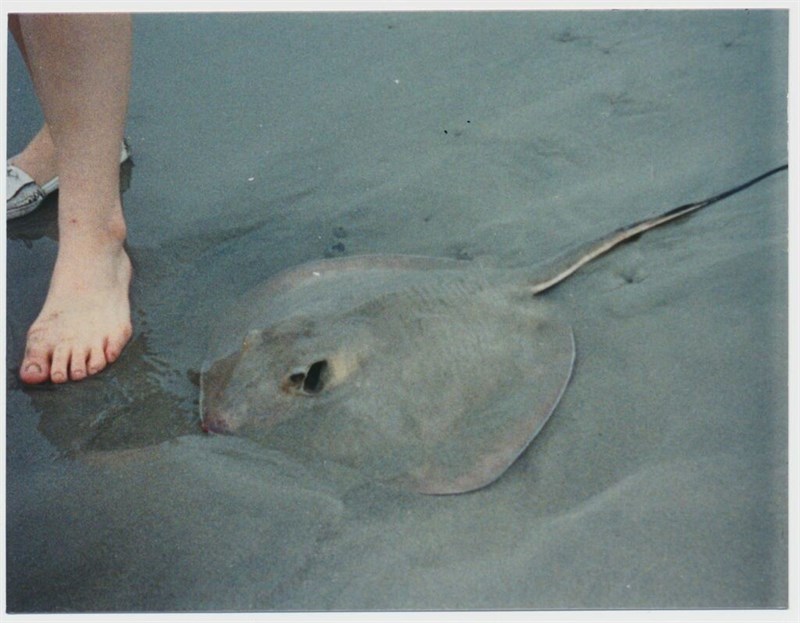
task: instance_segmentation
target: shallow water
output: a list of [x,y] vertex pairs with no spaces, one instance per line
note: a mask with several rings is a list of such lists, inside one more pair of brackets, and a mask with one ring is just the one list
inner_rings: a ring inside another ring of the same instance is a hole
[[[777,176],[686,221],[653,233],[590,266],[547,297],[570,312],[578,347],[575,374],[557,411],[531,447],[498,483],[471,495],[432,498],[400,492],[333,465],[304,465],[242,439],[208,437],[199,432],[194,374],[202,362],[208,331],[231,300],[285,267],[321,257],[376,252],[475,258],[497,266],[525,266],[626,223],[723,190],[786,161],[787,16],[776,11],[493,14],[219,15],[141,15],[136,18],[134,81],[127,132],[134,154],[125,204],[136,277],[132,290],[135,336],[120,361],[97,378],[75,385],[22,389],[15,377],[26,330],[43,301],[55,251],[55,201],[8,228],[7,530],[9,611],[473,608],[781,607],[786,605],[786,177]],[[41,121],[19,55],[9,51],[9,151],[17,151]]]

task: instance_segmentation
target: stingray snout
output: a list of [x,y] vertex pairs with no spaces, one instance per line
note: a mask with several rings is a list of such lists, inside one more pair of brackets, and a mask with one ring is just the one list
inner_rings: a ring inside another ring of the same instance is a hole
[[[230,427],[227,422],[229,418],[226,417],[215,408],[210,405],[214,402],[208,400],[207,391],[207,372],[200,375],[200,398],[199,402],[200,426],[204,433],[226,434],[230,432]],[[212,395],[216,400],[218,396],[215,391]]]
[[217,407],[205,408],[201,408],[200,413],[200,428],[202,428],[204,433],[212,433],[216,435],[230,435],[234,433],[237,427],[235,422],[225,410]]
[[231,429],[224,417],[218,414],[202,417],[201,426],[202,430],[206,433],[223,434],[231,434]]

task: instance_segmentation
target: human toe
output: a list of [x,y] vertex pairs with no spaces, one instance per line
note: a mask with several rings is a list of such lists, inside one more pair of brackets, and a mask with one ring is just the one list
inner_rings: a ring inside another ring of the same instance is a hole
[[80,381],[87,377],[87,359],[89,355],[89,349],[76,349],[71,352],[69,372],[71,381]]
[[109,337],[104,350],[106,360],[110,363],[116,361],[121,354],[124,348],[130,339],[132,334],[132,330],[129,324],[120,330],[114,337]]
[[35,350],[29,350],[26,354],[24,359],[20,368],[20,377],[23,382],[27,384],[38,384],[46,381],[49,377],[49,365],[48,356],[44,353],[39,352]]
[[72,350],[69,345],[61,344],[54,349],[52,359],[50,366],[50,378],[53,383],[65,383],[69,378],[68,373]]
[[104,369],[107,365],[107,361],[105,356],[103,344],[96,344],[90,349],[87,364],[87,371],[89,375],[95,375]]

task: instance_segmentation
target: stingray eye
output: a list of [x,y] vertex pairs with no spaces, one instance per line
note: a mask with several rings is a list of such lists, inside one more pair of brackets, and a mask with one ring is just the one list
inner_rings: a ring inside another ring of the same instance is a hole
[[285,390],[307,394],[318,394],[324,387],[328,377],[328,362],[324,359],[311,364],[307,369],[294,371],[287,376],[284,382]]
[[303,382],[303,389],[309,393],[316,393],[322,390],[327,379],[328,364],[326,360],[320,360],[310,366]]

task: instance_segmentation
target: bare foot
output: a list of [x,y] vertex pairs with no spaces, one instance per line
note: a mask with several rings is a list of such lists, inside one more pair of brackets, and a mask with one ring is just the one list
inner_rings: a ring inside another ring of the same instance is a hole
[[24,383],[41,383],[49,379],[56,384],[70,380],[77,381],[99,372],[118,358],[132,333],[128,292],[132,273],[131,263],[123,248],[124,225],[122,231],[111,232],[98,230],[60,237],[58,254],[46,301],[41,312],[29,330],[25,354],[20,370],[20,377]]
[[20,377],[26,383],[77,381],[96,373],[118,357],[132,334],[128,293],[133,269],[123,247],[125,228],[119,189],[119,151],[124,131],[130,76],[131,52],[131,16],[126,14],[102,15],[24,14],[8,21],[28,66],[47,124],[27,148],[13,160],[38,182],[53,177],[53,157],[59,178],[58,221],[59,249],[45,305],[29,331]]

